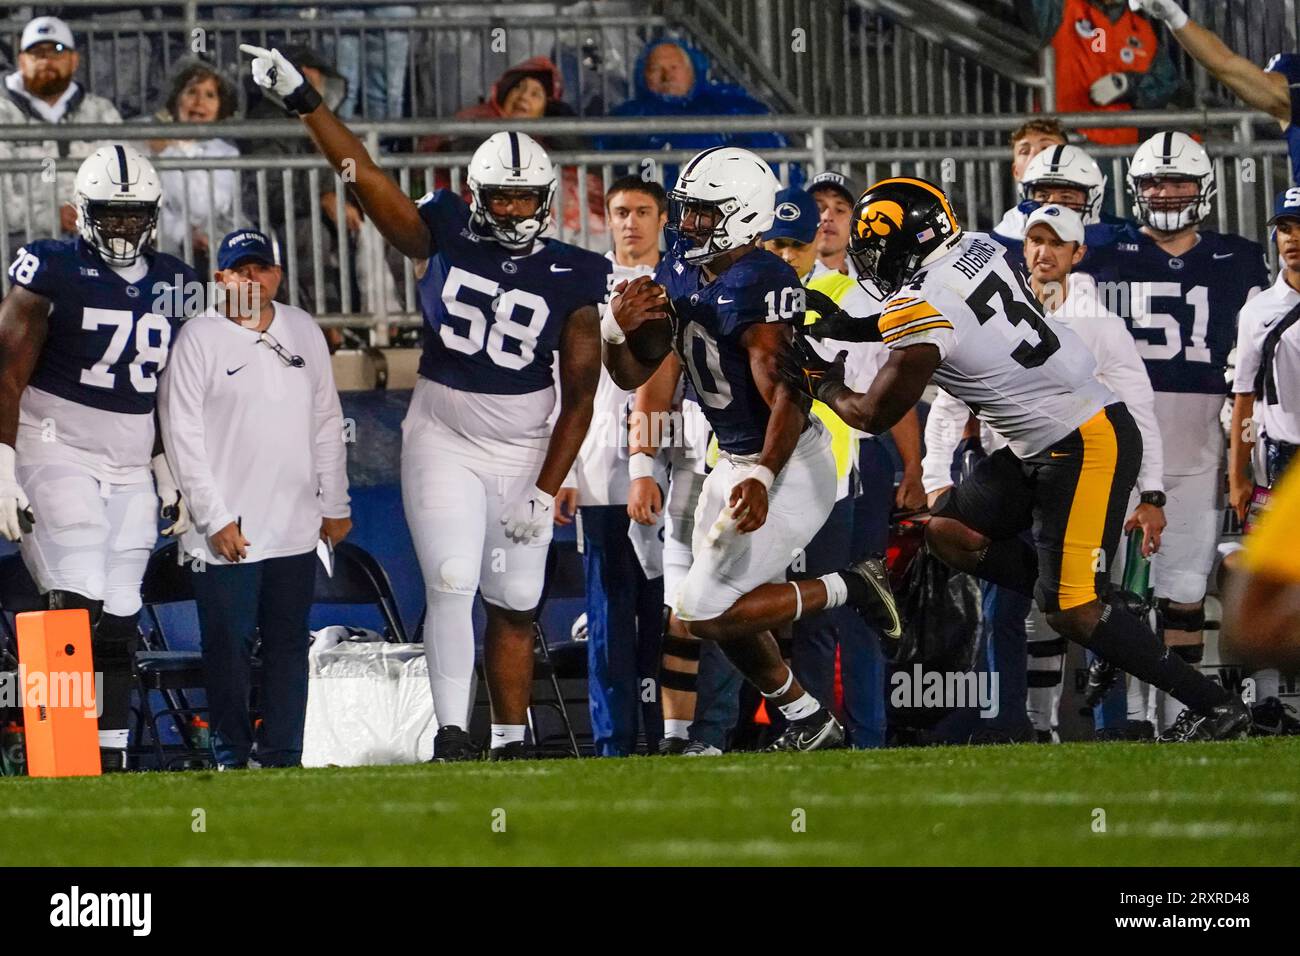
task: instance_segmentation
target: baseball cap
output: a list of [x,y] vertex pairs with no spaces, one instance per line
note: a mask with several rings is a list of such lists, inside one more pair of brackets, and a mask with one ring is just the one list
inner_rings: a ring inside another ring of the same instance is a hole
[[1293,218],[1300,219],[1300,187],[1291,187],[1280,192],[1275,199],[1273,214],[1265,225],[1272,226],[1281,218]]
[[820,213],[815,201],[809,193],[797,187],[789,187],[777,193],[775,204],[775,215],[773,226],[764,234],[763,239],[793,239],[801,243],[808,243],[813,241],[818,230]]
[[1067,207],[1055,204],[1046,204],[1040,206],[1031,213],[1025,225],[1025,235],[1036,224],[1044,224],[1053,230],[1060,240],[1082,244],[1085,240],[1084,226],[1078,213]]
[[235,231],[225,236],[221,242],[217,255],[217,267],[219,271],[224,271],[249,261],[256,261],[268,265],[279,265],[277,244],[261,232],[249,229]]
[[822,189],[831,189],[842,195],[850,205],[855,204],[859,194],[847,177],[840,173],[832,171],[825,171],[817,175],[809,182],[807,190],[810,195]]
[[59,43],[69,49],[75,49],[75,43],[71,29],[63,20],[52,16],[42,16],[31,20],[25,27],[21,36],[20,51],[25,51],[38,44],[48,42]]

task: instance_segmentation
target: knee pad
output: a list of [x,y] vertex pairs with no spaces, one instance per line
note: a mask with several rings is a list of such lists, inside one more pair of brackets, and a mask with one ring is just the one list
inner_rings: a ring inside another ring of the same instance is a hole
[[1204,628],[1206,620],[1203,601],[1199,603],[1194,610],[1180,609],[1173,608],[1169,599],[1162,598],[1157,602],[1161,621],[1164,628],[1192,632],[1197,632]]
[[463,557],[449,557],[440,564],[438,570],[438,579],[429,585],[436,590],[461,594],[473,594],[478,588],[479,567],[475,562]]
[[1194,665],[1201,663],[1204,653],[1204,645],[1200,644],[1194,644],[1192,645],[1173,645],[1168,648],[1170,652],[1180,657],[1189,664]]

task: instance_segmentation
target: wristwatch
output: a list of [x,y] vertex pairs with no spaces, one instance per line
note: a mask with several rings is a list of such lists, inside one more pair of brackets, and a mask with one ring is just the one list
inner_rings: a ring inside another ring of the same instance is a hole
[[1164,492],[1160,491],[1147,491],[1140,494],[1140,503],[1162,508],[1166,505],[1166,496]]

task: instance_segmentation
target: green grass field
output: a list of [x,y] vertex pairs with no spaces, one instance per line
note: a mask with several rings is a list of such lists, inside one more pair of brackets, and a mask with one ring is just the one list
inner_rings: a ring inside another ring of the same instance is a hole
[[[0,865],[368,865],[654,864],[1009,865],[1294,865],[1300,863],[1300,737],[1198,745],[1093,744],[944,748],[688,759],[557,760],[500,764],[210,773],[135,774],[68,780],[0,779]],[[1097,808],[1105,812],[1105,832],[1094,832]]]

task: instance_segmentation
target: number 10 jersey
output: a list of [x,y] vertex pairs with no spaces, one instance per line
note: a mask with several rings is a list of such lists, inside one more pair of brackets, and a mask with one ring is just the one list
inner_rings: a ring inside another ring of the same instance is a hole
[[1047,319],[1023,276],[1006,261],[1002,246],[986,235],[966,231],[950,253],[923,270],[887,302],[878,323],[885,345],[894,349],[929,343],[939,349],[941,361],[934,375],[935,382],[966,405],[1008,443],[1012,452],[1021,459],[1031,457],[1065,437],[1117,398],[1095,376],[1095,359],[1082,340],[1064,324]]

